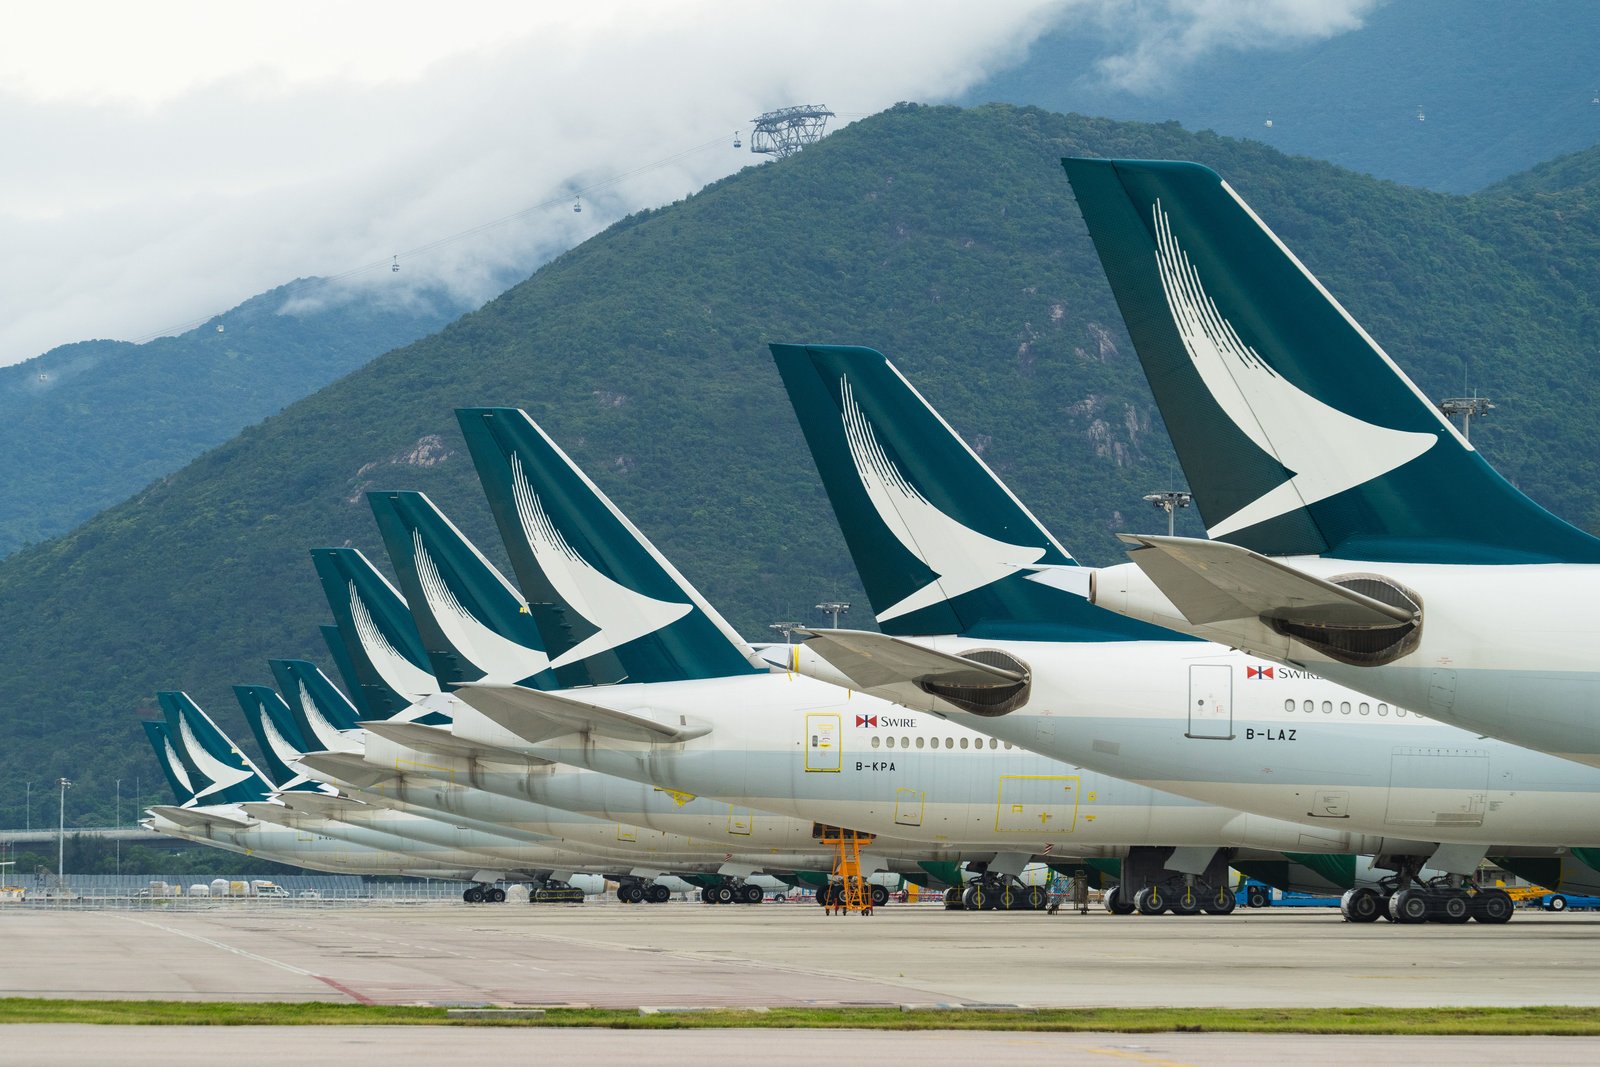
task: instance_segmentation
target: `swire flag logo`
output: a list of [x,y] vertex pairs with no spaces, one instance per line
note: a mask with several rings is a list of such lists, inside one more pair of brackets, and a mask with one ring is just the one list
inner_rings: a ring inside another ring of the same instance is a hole
[[855,724],[857,728],[870,727],[875,728],[879,725],[877,715],[861,715],[857,714]]
[[1274,668],[1270,666],[1265,667],[1247,667],[1246,672],[1247,680],[1260,678],[1271,679],[1274,677]]

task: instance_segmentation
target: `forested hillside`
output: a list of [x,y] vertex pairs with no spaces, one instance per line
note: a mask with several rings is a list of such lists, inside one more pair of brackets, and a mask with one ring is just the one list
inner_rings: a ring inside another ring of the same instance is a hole
[[[432,332],[467,310],[442,293],[414,294],[406,300],[389,300],[374,292],[343,293],[320,279],[302,279],[260,295],[186,333],[140,344],[99,339],[64,345],[0,373],[0,515],[0,556],[66,531],[261,419],[397,346]],[[291,298],[302,310],[284,313]]]
[[[1536,196],[1457,197],[1409,189],[1212,134],[996,106],[967,110],[905,106],[849,126],[791,159],[745,170],[674,206],[630,217],[439,333],[391,353],[260,424],[65,537],[0,563],[0,608],[9,626],[0,654],[0,824],[21,824],[22,782],[68,775],[80,784],[69,799],[110,816],[113,779],[155,776],[135,721],[152,713],[156,688],[183,687],[242,735],[228,684],[264,680],[266,656],[322,655],[315,626],[327,616],[305,550],[315,544],[354,544],[380,557],[366,489],[424,489],[497,559],[501,554],[451,413],[456,404],[524,405],[736,624],[754,638],[776,619],[816,620],[819,599],[864,601],[764,345],[775,340],[863,343],[885,350],[1071,548],[1092,563],[1119,559],[1113,532],[1161,525],[1142,494],[1181,486],[1176,465],[1058,161],[1067,154],[1194,158],[1218,168],[1432,396],[1479,388],[1501,406],[1472,430],[1484,453],[1537,498],[1586,527],[1600,523],[1594,435],[1597,231],[1592,213],[1552,214]],[[859,606],[843,622],[868,624]]]

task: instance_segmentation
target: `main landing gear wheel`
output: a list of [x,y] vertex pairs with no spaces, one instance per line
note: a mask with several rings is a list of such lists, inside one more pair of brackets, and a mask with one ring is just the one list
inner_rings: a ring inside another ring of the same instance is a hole
[[671,896],[671,892],[666,885],[653,884],[641,890],[644,901],[653,904],[667,903]]
[[1514,905],[1508,894],[1501,890],[1492,889],[1480,891],[1472,899],[1472,917],[1481,923],[1498,924],[1509,922],[1514,912]]
[[888,903],[890,894],[887,888],[881,885],[872,885],[870,888],[871,903],[874,908],[883,906]]
[[1133,914],[1136,909],[1134,904],[1123,899],[1122,889],[1117,885],[1104,890],[1102,901],[1103,905],[1108,912],[1114,915],[1124,916]]
[[1390,918],[1399,923],[1424,923],[1429,917],[1429,903],[1425,895],[1414,890],[1405,889],[1395,893],[1390,899],[1389,910]]
[[966,887],[962,897],[962,902],[965,910],[972,911],[990,909],[994,908],[993,893],[981,883],[974,883]]
[[499,887],[491,887],[483,891],[483,899],[489,903],[504,903],[506,899],[506,894],[505,890]]
[[1232,889],[1225,885],[1215,889],[1208,897],[1204,898],[1201,907],[1207,914],[1220,915],[1229,915],[1236,909],[1237,899]]
[[1134,898],[1134,906],[1141,915],[1154,916],[1162,914],[1168,907],[1168,902],[1157,886],[1149,886],[1139,891]]
[[1459,924],[1468,922],[1471,918],[1471,905],[1468,897],[1463,894],[1456,894],[1445,897],[1437,903],[1436,913],[1433,918],[1440,923]]
[[1049,895],[1045,887],[1035,885],[1025,888],[1022,895],[1025,910],[1044,911],[1048,904]]
[[636,904],[642,901],[644,897],[644,889],[636,883],[630,883],[619,886],[616,895],[621,902],[629,904]]
[[484,900],[484,887],[478,885],[474,885],[463,891],[463,901],[470,904],[482,903]]
[[716,887],[712,890],[714,902],[718,904],[732,904],[735,900],[735,891],[734,887],[725,884]]
[[945,890],[944,903],[945,910],[964,910],[963,891],[961,887],[953,886]]
[[1201,909],[1202,898],[1192,885],[1186,884],[1181,890],[1168,898],[1168,905],[1174,915],[1197,915]]
[[1341,913],[1346,921],[1357,923],[1368,923],[1376,921],[1387,905],[1378,891],[1364,887],[1347,890],[1341,897],[1340,906]]
[[759,886],[752,884],[747,884],[739,888],[739,902],[745,904],[760,904],[764,897],[763,891]]

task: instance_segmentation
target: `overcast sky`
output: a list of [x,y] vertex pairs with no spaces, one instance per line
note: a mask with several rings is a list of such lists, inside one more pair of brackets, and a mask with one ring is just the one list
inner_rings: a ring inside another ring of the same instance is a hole
[[[748,154],[749,117],[791,103],[825,103],[846,122],[903,100],[944,100],[1021,59],[1039,34],[1074,19],[1127,18],[1140,29],[1135,44],[1104,63],[1103,76],[1135,89],[1192,69],[1212,49],[1310,39],[1353,29],[1376,0],[943,0],[812,0],[804,5],[727,0],[454,0],[449,4],[411,0],[157,0],[147,3],[61,1],[8,8],[0,54],[0,365],[27,359],[61,343],[100,337],[136,340],[207,317],[296,276],[352,274],[349,284],[397,288],[436,280],[475,300],[494,295],[494,279],[578,241],[630,210],[671,201],[760,158]],[[581,215],[571,211],[571,191],[595,186]],[[730,147],[736,129],[744,133],[746,151]],[[386,266],[399,253],[401,275]]]

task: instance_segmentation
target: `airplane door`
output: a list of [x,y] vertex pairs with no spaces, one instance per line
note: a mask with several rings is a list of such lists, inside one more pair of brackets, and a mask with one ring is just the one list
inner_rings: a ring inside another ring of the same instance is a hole
[[1228,664],[1191,664],[1190,669],[1190,685],[1188,714],[1189,726],[1186,736],[1192,738],[1215,739],[1229,739],[1233,738],[1232,723],[1232,670]]
[[840,772],[842,765],[842,741],[841,716],[837,713],[807,713],[805,717],[806,723],[806,743],[805,772]]
[[922,791],[902,788],[897,788],[896,795],[895,816],[894,821],[898,825],[921,827],[926,794]]
[[1036,776],[1006,775],[999,778],[995,830],[1001,832],[1022,832],[1054,834],[1073,831],[1075,825],[1078,802],[1079,776]]

